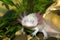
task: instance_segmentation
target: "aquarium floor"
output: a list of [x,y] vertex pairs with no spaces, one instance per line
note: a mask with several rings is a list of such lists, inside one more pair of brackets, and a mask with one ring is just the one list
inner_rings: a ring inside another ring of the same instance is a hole
[[[43,38],[43,34],[41,33],[37,34],[37,36],[35,37],[31,37],[33,36],[25,34],[21,33],[23,34],[17,36],[12,40],[44,40]],[[48,37],[46,40],[60,40],[60,39],[58,39],[54,37]]]

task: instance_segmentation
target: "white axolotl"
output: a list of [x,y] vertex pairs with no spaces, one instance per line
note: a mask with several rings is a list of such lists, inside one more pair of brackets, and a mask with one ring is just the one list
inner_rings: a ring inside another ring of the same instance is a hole
[[18,21],[21,22],[22,26],[24,26],[23,29],[24,27],[32,30],[36,30],[31,34],[34,36],[36,36],[37,32],[42,32],[44,35],[44,39],[48,38],[48,34],[51,33],[59,33],[59,32],[53,29],[50,25],[46,24],[45,19],[44,21],[43,16],[44,15],[40,14],[40,12],[36,12],[38,13],[32,13],[26,16],[24,13],[24,18],[23,16],[21,20],[19,17]]

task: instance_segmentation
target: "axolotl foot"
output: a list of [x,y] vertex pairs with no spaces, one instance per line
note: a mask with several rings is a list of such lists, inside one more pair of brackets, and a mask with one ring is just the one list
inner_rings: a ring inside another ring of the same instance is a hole
[[44,34],[44,39],[47,39],[48,37],[48,35],[46,31],[44,30],[42,30],[43,36]]

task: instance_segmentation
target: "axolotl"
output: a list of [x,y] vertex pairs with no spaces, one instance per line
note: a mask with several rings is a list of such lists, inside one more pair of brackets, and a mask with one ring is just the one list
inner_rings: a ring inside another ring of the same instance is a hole
[[34,30],[35,31],[31,34],[34,36],[36,36],[37,32],[42,32],[44,35],[44,39],[48,38],[48,35],[51,33],[60,33],[60,32],[57,31],[51,27],[52,26],[48,24],[47,25],[48,21],[46,21],[43,19],[43,15],[41,14],[39,13],[41,12],[36,12],[38,13],[33,13],[26,15],[25,13],[23,18],[22,16],[21,19],[19,17],[18,21],[23,25],[21,26],[25,26],[21,29],[24,30],[24,27],[30,29],[30,30]]

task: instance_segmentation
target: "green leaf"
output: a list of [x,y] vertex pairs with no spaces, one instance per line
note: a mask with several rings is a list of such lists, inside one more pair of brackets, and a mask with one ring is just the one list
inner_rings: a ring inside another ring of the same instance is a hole
[[10,39],[14,38],[15,37],[15,33],[14,33],[10,35]]
[[5,6],[9,11],[9,6],[5,4]]
[[1,38],[4,36],[0,35],[0,39]]
[[32,34],[34,31],[33,30],[25,29],[25,33],[26,31],[27,33]]
[[0,29],[5,23],[7,22],[4,22],[0,24]]
[[6,34],[10,32],[13,32],[15,29],[15,27],[11,27],[8,29],[9,30],[4,33]]
[[9,26],[7,31],[4,33],[6,34],[10,32],[14,32],[21,29],[21,26],[20,25],[17,25],[13,26]]
[[6,14],[5,12],[5,15],[3,17],[4,20],[6,21],[14,19],[18,17],[18,12],[17,14],[15,10],[9,10],[9,12],[8,10]]
[[0,1],[2,1],[2,5],[6,5],[5,6],[9,11],[9,5],[14,6],[15,5],[12,0],[1,0]]
[[10,0],[1,0],[4,4],[13,6],[15,4]]

